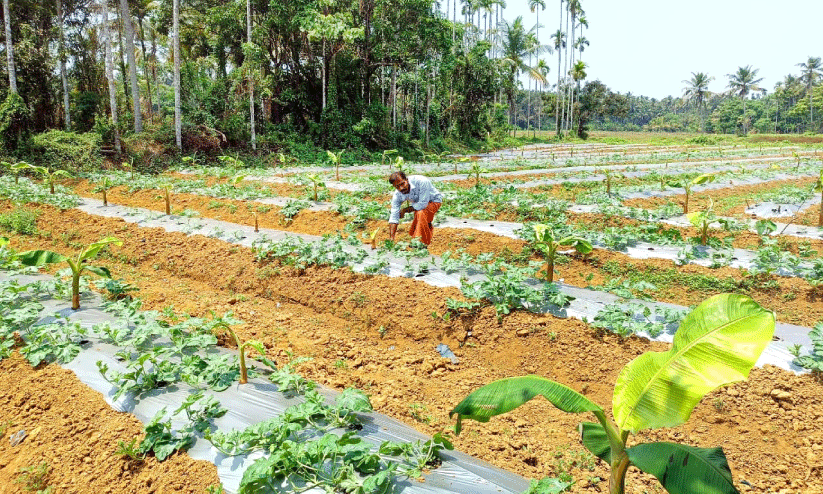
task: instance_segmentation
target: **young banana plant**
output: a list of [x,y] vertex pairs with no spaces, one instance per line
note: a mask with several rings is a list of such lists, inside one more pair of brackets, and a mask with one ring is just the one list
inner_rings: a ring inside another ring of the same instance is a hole
[[[814,186],[814,191],[821,193],[821,198],[823,199],[823,171],[822,169]],[[823,227],[823,201],[822,201],[820,206],[818,223],[818,227]]]
[[71,174],[64,170],[56,170],[51,173],[48,168],[44,167],[26,164],[23,168],[27,168],[40,175],[43,179],[50,187],[50,193],[55,195],[55,183],[59,177],[72,178]]
[[[261,342],[254,340],[247,340],[243,343],[230,325],[224,322],[219,322],[213,329],[213,331],[220,329],[222,329],[229,333],[234,340],[238,348],[240,373],[239,384],[246,384],[248,380],[248,374],[245,359],[245,351],[247,347],[254,348],[261,356],[265,357],[266,353],[264,346]],[[266,359],[267,364],[271,362]]]
[[665,352],[647,352],[627,364],[619,374],[615,385],[612,404],[613,420],[608,419],[602,407],[565,385],[534,375],[504,379],[493,382],[471,393],[449,413],[458,417],[455,430],[459,435],[464,418],[487,423],[491,417],[511,411],[540,394],[560,410],[571,413],[593,413],[598,423],[584,422],[579,425],[583,446],[610,465],[609,494],[624,494],[626,473],[631,465],[656,477],[668,492],[680,494],[737,494],[727,460],[721,448],[700,448],[671,442],[629,443],[630,435],[646,429],[678,426],[688,420],[693,410],[705,394],[721,386],[746,379],[762,352],[771,340],[775,329],[774,313],[764,309],[747,296],[736,294],[719,294],[703,302],[682,321],[670,349]]
[[711,198],[709,198],[709,205],[705,211],[686,213],[687,218],[692,225],[699,230],[700,233],[701,245],[706,245],[708,240],[708,232],[710,224],[718,220],[712,209],[713,207],[713,202]]
[[108,206],[107,197],[107,191],[112,187],[112,183],[108,176],[104,176],[100,182],[93,190],[95,192],[102,192],[103,206]]
[[556,239],[550,226],[543,224],[533,224],[534,236],[533,246],[543,254],[546,264],[546,281],[550,283],[553,282],[555,260],[560,247],[568,247],[573,249],[582,254],[588,254],[593,250],[592,245],[587,241],[581,238],[571,235],[561,239]]
[[336,175],[336,180],[338,181],[340,180],[339,169],[341,162],[341,158],[342,154],[345,150],[341,149],[339,152],[335,153],[331,151],[326,151],[329,158],[331,162],[335,167]]
[[19,184],[19,174],[21,170],[32,168],[32,165],[24,161],[13,163],[3,161],[0,163],[3,167],[8,169],[14,176],[15,180],[15,184]]
[[683,206],[683,214],[689,214],[689,198],[692,187],[696,185],[700,185],[711,182],[715,180],[715,175],[710,173],[705,174],[702,174],[689,181],[684,180],[676,182],[669,182],[669,185],[673,187],[682,187],[685,191],[685,198]]
[[33,250],[20,253],[15,256],[21,263],[27,266],[43,266],[49,264],[66,262],[72,270],[72,310],[80,309],[79,300],[79,278],[84,271],[88,271],[102,277],[111,278],[111,274],[107,268],[87,265],[86,261],[97,256],[102,249],[111,243],[122,247],[123,241],[113,237],[106,237],[88,246],[74,259],[52,251],[42,250]]
[[318,200],[318,188],[326,185],[323,181],[322,175],[315,173],[307,173],[304,177],[312,183],[313,187],[313,199],[316,203]]

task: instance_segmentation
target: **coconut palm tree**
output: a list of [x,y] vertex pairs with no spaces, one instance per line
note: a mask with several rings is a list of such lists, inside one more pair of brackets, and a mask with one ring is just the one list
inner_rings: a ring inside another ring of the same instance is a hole
[[809,57],[807,62],[796,64],[803,69],[802,74],[802,78],[805,82],[806,86],[806,91],[808,95],[809,99],[810,125],[813,130],[813,107],[812,96],[814,84],[823,74],[823,65],[821,65],[821,57]]
[[7,59],[7,66],[9,79],[10,93],[18,94],[14,58],[14,50],[11,33],[11,25],[9,4],[9,0],[3,0],[3,8],[5,31],[5,40]]
[[506,90],[508,99],[512,126],[516,123],[514,119],[515,112],[514,103],[514,97],[517,77],[520,72],[527,72],[531,78],[544,82],[545,80],[535,69],[525,64],[523,60],[530,52],[531,46],[528,38],[533,35],[533,28],[527,32],[523,26],[522,16],[519,16],[510,24],[504,20],[501,22],[502,30],[501,48],[503,57],[502,62],[508,69],[508,77]]
[[694,101],[700,118],[700,127],[702,133],[704,130],[704,115],[700,108],[704,107],[706,98],[712,94],[708,89],[708,85],[714,78],[702,72],[692,73],[691,80],[683,80],[682,82],[688,85],[684,90],[684,98],[688,101]]
[[743,126],[744,136],[747,132],[748,125],[746,119],[746,97],[751,92],[760,90],[758,83],[762,81],[762,78],[756,78],[759,69],[753,69],[750,64],[746,66],[738,68],[737,72],[731,74],[727,74],[729,81],[728,87],[731,94],[740,96],[743,102]]

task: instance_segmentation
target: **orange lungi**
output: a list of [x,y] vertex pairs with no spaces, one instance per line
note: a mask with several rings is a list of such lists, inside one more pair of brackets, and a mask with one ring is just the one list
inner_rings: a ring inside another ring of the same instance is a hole
[[426,208],[421,210],[416,210],[414,213],[414,218],[410,226],[409,235],[413,237],[421,237],[421,242],[426,245],[430,245],[432,239],[433,227],[432,223],[435,214],[439,209],[442,203],[429,202]]

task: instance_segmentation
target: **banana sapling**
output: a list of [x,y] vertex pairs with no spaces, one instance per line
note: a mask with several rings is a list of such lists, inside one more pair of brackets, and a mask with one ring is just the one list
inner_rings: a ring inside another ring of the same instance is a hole
[[550,226],[543,224],[535,224],[532,228],[534,232],[534,237],[533,246],[543,254],[546,264],[546,281],[550,283],[553,282],[555,260],[559,247],[568,247],[572,248],[581,254],[588,254],[593,250],[592,245],[587,241],[581,238],[571,235],[561,239],[557,240]]
[[671,348],[665,352],[647,352],[626,365],[617,378],[613,398],[613,420],[608,419],[603,408],[565,385],[535,375],[498,380],[474,391],[449,413],[457,416],[455,432],[460,433],[463,418],[486,422],[492,417],[511,411],[540,394],[558,408],[569,413],[592,412],[599,423],[584,422],[579,427],[584,447],[610,465],[609,494],[625,493],[625,476],[631,465],[655,476],[671,494],[736,494],[729,465],[721,448],[700,448],[676,443],[660,442],[629,445],[629,435],[646,429],[677,426],[686,422],[703,396],[717,387],[744,380],[773,336],[775,325],[774,313],[764,309],[747,296],[736,294],[719,294],[704,301],[684,319],[675,335]]
[[123,242],[115,237],[105,237],[99,241],[91,244],[87,247],[74,259],[52,251],[42,250],[32,250],[21,253],[14,256],[23,264],[27,266],[42,266],[48,264],[67,262],[72,272],[72,310],[79,310],[79,279],[82,272],[86,270],[102,277],[111,278],[111,274],[107,268],[87,265],[86,261],[97,256],[101,250],[110,244],[122,246]]
[[[224,330],[230,334],[238,348],[240,376],[239,381],[240,384],[246,384],[248,380],[248,374],[245,359],[245,353],[246,347],[254,348],[259,354],[265,358],[266,353],[265,349],[261,342],[254,340],[247,340],[243,343],[235,332],[227,322],[219,321],[212,329],[213,331]],[[269,360],[265,359],[265,363],[273,367],[273,363]]]
[[669,185],[673,187],[682,187],[685,191],[685,198],[683,206],[683,213],[688,215],[689,199],[691,190],[693,186],[700,185],[711,182],[715,180],[715,175],[710,173],[702,174],[689,181],[685,180],[674,182],[669,182]]
[[331,151],[326,151],[329,158],[332,164],[335,168],[336,174],[336,180],[338,181],[340,180],[339,169],[341,162],[341,155],[345,150],[341,149],[339,152],[335,153]]
[[34,172],[42,176],[45,183],[49,185],[51,194],[55,195],[55,184],[58,178],[61,177],[72,178],[71,174],[64,170],[56,170],[51,172],[45,167],[31,165],[27,164],[20,169],[30,169]]

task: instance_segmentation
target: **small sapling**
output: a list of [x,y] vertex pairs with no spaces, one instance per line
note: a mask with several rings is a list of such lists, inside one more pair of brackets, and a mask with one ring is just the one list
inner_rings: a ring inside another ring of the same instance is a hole
[[570,236],[560,239],[556,239],[552,230],[548,225],[542,224],[533,224],[534,236],[533,246],[543,254],[546,264],[546,281],[550,283],[553,282],[555,260],[560,247],[567,247],[572,248],[581,254],[588,254],[593,250],[592,245],[587,241],[581,238],[574,236]]
[[72,310],[79,310],[79,279],[82,272],[86,270],[102,277],[111,278],[111,274],[107,268],[87,265],[86,261],[97,256],[101,250],[111,243],[122,247],[123,241],[113,237],[106,237],[97,242],[91,244],[87,247],[74,259],[52,251],[42,250],[33,250],[20,253],[15,256],[21,263],[27,266],[42,266],[49,264],[67,262],[72,272]]

